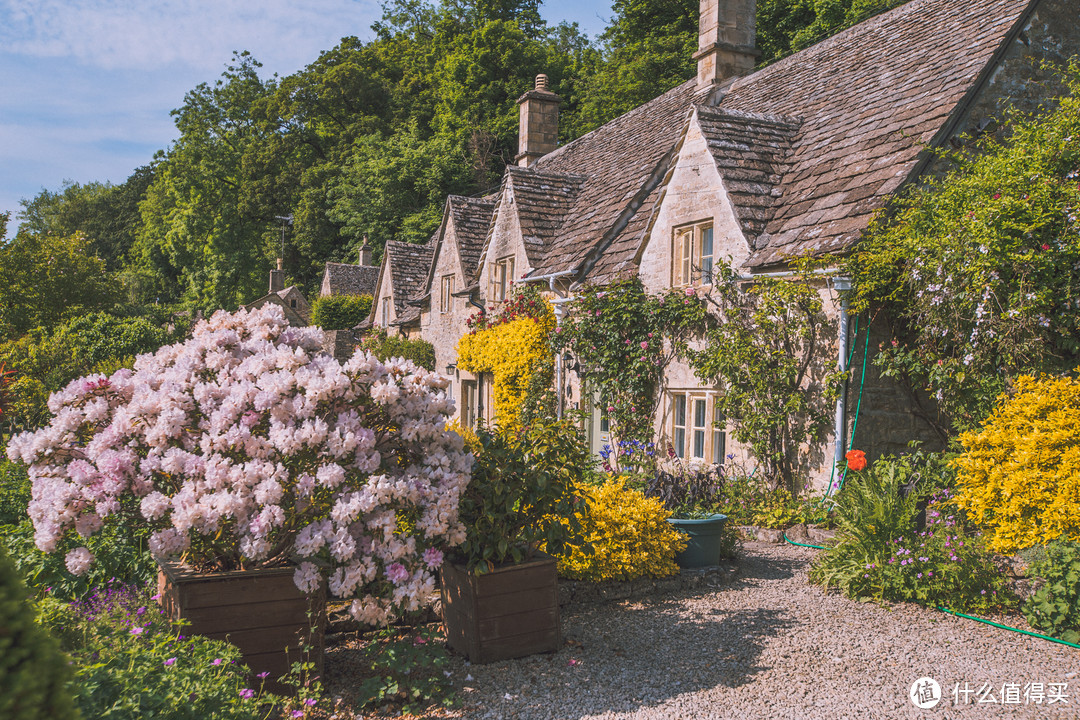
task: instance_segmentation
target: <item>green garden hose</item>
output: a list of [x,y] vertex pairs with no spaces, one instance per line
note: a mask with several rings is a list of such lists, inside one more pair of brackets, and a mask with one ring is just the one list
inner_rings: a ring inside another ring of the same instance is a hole
[[[938,605],[936,609],[942,612],[956,616],[972,620],[1003,629],[1075,648],[1080,648],[1080,644],[1077,644],[1049,636],[994,622],[986,619],[952,610]],[[824,550],[824,546],[800,543],[790,540],[784,532],[783,539],[788,543],[796,546]]]

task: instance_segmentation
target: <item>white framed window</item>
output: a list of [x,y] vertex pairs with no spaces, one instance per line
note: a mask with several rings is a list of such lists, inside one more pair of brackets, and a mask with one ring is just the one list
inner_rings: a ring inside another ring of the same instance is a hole
[[451,311],[453,298],[452,294],[454,290],[454,274],[445,275],[441,278],[440,289],[439,312],[444,314]]
[[461,416],[462,426],[468,428],[473,428],[477,425],[478,405],[479,401],[477,383],[475,380],[463,380],[461,383],[461,403],[462,411]]
[[712,284],[714,261],[714,250],[713,227],[710,221],[676,228],[674,232],[672,251],[672,286],[676,287],[697,282]]
[[717,464],[724,462],[727,450],[726,435],[726,420],[717,403],[715,392],[690,390],[670,393],[670,423],[668,427],[668,435],[669,441],[677,457],[684,459],[696,458]]
[[513,255],[496,260],[492,268],[491,287],[491,300],[494,302],[501,302],[506,300],[509,294],[511,285],[514,278],[514,268],[515,264]]
[[686,458],[686,444],[687,430],[686,426],[687,414],[687,398],[686,394],[680,393],[672,396],[672,442],[676,455],[680,458]]
[[707,434],[707,417],[706,413],[707,399],[703,397],[696,397],[692,399],[692,416],[691,457],[696,458],[704,459],[705,457]]

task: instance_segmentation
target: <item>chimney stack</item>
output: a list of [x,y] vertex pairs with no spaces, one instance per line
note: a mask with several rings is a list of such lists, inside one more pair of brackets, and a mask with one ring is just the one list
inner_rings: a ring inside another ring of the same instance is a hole
[[517,101],[520,107],[519,124],[519,153],[515,159],[519,166],[529,167],[545,154],[557,148],[558,140],[558,110],[561,98],[547,89],[548,77],[544,74],[538,74],[535,81],[535,88],[522,95]]
[[698,89],[706,89],[734,77],[744,75],[752,71],[760,54],[755,45],[756,23],[756,0],[700,0],[699,37],[698,50],[693,56],[698,65]]
[[367,236],[365,234],[363,244],[359,251],[359,260],[358,264],[361,266],[372,266],[372,252],[368,242]]
[[285,274],[283,270],[283,259],[279,257],[276,262],[276,269],[271,270],[270,273],[269,292],[271,293],[278,292],[284,289]]

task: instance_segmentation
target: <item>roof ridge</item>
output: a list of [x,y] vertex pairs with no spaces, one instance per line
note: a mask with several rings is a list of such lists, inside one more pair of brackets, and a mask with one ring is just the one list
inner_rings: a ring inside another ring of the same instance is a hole
[[804,122],[803,117],[778,114],[768,114],[714,106],[706,104],[695,103],[694,108],[700,113],[704,112],[715,116],[728,117],[741,120],[754,120],[760,123],[788,129],[798,129]]

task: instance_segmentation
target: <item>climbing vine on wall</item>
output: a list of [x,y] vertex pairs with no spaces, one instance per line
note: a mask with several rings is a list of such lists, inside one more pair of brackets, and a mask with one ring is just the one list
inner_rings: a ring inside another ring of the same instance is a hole
[[685,354],[688,340],[707,328],[708,316],[700,288],[673,289],[662,295],[648,295],[639,278],[635,277],[602,287],[586,286],[576,297],[569,314],[555,334],[554,345],[558,352],[569,351],[577,358],[582,375],[590,387],[599,394],[600,403],[611,420],[613,435],[621,440],[650,441],[664,372],[672,360]]

